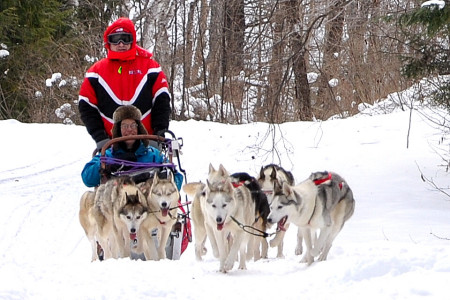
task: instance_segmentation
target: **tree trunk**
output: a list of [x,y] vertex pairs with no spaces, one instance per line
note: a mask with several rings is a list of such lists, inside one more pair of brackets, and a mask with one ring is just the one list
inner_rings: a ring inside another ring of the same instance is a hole
[[291,31],[291,35],[290,40],[292,56],[292,66],[294,74],[294,94],[293,105],[296,111],[295,118],[299,120],[312,120],[312,115],[309,84],[307,78],[307,66],[305,54],[305,46],[303,43],[303,38],[300,29],[301,20],[300,19],[300,1],[296,0],[292,0],[287,3],[289,5],[287,10],[288,16],[288,24],[293,24]]
[[340,112],[340,109],[333,88],[329,83],[331,79],[340,79],[339,68],[340,59],[342,47],[342,40],[344,21],[344,4],[347,0],[335,0],[329,8],[328,20],[325,28],[326,32],[324,41],[322,65],[320,72],[319,82],[318,105],[319,118],[325,119],[334,114],[335,110]]

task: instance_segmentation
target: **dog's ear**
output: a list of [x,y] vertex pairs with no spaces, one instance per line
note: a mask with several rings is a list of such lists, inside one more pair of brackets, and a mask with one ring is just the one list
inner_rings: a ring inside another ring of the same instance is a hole
[[301,205],[302,201],[302,197],[299,193],[294,190],[293,191],[293,196],[292,198],[296,205]]
[[286,182],[284,182],[282,187],[282,191],[284,195],[288,196],[292,194],[293,192],[292,187]]
[[273,190],[273,194],[275,195],[279,195],[283,194],[282,184],[281,186],[278,181],[273,181],[272,184]]
[[159,172],[156,172],[153,179],[153,185],[157,184],[160,180]]
[[209,169],[209,173],[207,174],[210,174],[216,171],[215,170],[215,169],[211,163],[210,162]]
[[259,179],[260,179],[264,180],[265,178],[264,169],[262,166],[260,170]]
[[277,171],[275,167],[273,167],[272,170],[270,177],[273,181],[274,180],[277,178]]
[[229,193],[233,193],[233,190],[234,188],[232,183],[231,180],[227,179],[225,183],[223,188],[224,192]]
[[228,172],[224,167],[222,164],[220,164],[219,169],[219,174],[224,177],[229,177],[229,173]]
[[172,183],[174,183],[174,176],[172,171],[168,170],[167,173],[167,179]]
[[138,183],[138,187],[145,197],[147,198],[149,194],[152,185],[153,179],[154,178],[151,178],[146,181],[139,184]]

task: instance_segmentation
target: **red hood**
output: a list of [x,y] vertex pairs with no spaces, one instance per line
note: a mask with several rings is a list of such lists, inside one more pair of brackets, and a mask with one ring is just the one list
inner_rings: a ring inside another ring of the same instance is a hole
[[[105,30],[104,35],[104,41],[105,47],[108,52],[108,58],[118,60],[130,60],[135,59],[137,53],[136,40],[136,32],[135,27],[133,23],[130,19],[121,17],[114,22]],[[132,34],[133,38],[133,42],[129,51],[123,52],[115,52],[110,50],[110,46],[108,42],[107,37],[110,33],[114,32],[122,27],[123,32],[127,32]]]

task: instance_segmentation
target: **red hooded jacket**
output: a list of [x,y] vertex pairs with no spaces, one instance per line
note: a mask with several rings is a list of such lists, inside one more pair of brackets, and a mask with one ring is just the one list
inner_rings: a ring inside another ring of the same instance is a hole
[[[142,123],[150,134],[155,134],[161,130],[168,129],[171,109],[170,104],[170,97],[166,77],[158,63],[151,58],[153,54],[136,45],[136,33],[134,25],[128,18],[120,18],[107,28],[104,34],[105,47],[108,52],[107,58],[102,59],[89,68],[86,74],[79,93],[79,108],[80,116],[92,138],[97,142],[111,137],[111,131],[113,124],[113,113],[120,105],[134,105],[142,112]],[[130,50],[123,52],[112,52],[107,41],[107,37],[111,32],[130,32],[133,36],[133,42]]]

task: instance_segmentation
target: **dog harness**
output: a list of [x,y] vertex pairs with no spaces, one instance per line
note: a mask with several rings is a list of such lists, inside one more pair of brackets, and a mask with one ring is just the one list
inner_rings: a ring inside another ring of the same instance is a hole
[[[332,175],[331,172],[328,172],[328,176],[326,178],[318,179],[317,179],[313,181],[316,186],[317,184],[317,186],[324,183],[325,182],[332,179]],[[345,182],[339,182],[339,187],[342,191],[343,183]]]
[[241,181],[239,182],[232,182],[233,187],[236,188],[237,188],[245,184],[245,181]]

